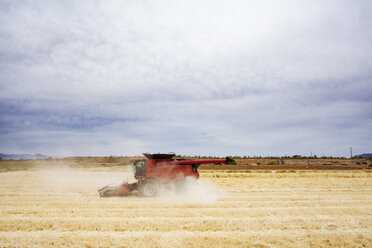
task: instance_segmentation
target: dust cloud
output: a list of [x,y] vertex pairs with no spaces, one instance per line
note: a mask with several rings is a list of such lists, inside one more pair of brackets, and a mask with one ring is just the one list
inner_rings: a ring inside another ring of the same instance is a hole
[[182,185],[170,185],[160,187],[157,197],[161,199],[166,201],[170,201],[173,203],[179,203],[202,204],[208,204],[216,202],[220,198],[226,196],[226,193],[216,185],[212,183],[205,180],[197,180],[192,177],[188,177],[182,181]]
[[135,180],[129,166],[120,167],[114,168],[77,168],[66,166],[60,166],[60,167],[49,169],[45,169],[37,171],[38,176],[44,186],[48,187],[51,190],[61,191],[80,192],[93,192],[98,195],[96,190],[108,184],[113,184],[118,185],[124,182],[134,182]]

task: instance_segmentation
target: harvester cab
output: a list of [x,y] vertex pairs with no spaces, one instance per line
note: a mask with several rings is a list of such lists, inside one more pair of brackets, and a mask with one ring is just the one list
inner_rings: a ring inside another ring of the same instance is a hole
[[175,155],[174,153],[166,154],[154,154],[144,153],[145,159],[137,159],[131,162],[134,174],[134,178],[138,181],[130,184],[126,182],[118,186],[108,185],[98,190],[100,197],[115,196],[123,196],[134,190],[138,190],[142,195],[147,197],[154,196],[157,194],[160,187],[171,184],[178,186],[182,185],[186,178],[190,178],[199,179],[199,174],[198,169],[201,164],[213,163],[215,164],[230,163],[235,161],[227,156],[226,159],[193,160],[179,159],[172,159]]
[[131,165],[133,169],[134,175],[136,178],[139,177],[144,177],[145,175],[145,169],[146,161],[144,160],[136,160],[132,161]]

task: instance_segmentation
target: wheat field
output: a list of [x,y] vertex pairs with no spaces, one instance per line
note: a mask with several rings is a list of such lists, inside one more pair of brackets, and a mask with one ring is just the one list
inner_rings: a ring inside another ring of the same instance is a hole
[[126,177],[131,181],[130,171],[123,167],[74,169],[68,167],[50,170],[34,168],[30,170],[10,171],[0,173],[0,247],[372,247],[372,173],[365,171],[207,171],[201,171],[200,184],[179,195],[169,192],[154,198],[143,198],[134,193],[125,197],[99,198],[97,192],[99,187],[111,182],[120,182]]

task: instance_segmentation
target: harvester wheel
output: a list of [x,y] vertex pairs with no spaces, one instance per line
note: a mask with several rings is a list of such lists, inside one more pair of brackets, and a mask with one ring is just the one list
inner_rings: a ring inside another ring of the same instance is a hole
[[141,183],[138,187],[139,192],[144,196],[147,197],[152,197],[156,195],[158,193],[159,185],[158,181],[154,179],[146,179],[145,181]]

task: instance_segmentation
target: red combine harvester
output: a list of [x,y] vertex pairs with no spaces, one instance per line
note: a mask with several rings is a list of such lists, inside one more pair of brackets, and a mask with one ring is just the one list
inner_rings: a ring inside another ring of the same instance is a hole
[[199,174],[198,169],[200,164],[213,163],[231,163],[235,161],[229,157],[225,159],[196,160],[172,159],[175,153],[167,154],[152,154],[144,153],[145,159],[137,159],[131,162],[134,172],[134,176],[137,182],[133,183],[127,183],[125,182],[118,186],[108,185],[98,190],[100,197],[119,196],[123,196],[134,190],[138,190],[143,196],[150,197],[156,195],[160,186],[165,185],[173,184],[178,187],[182,187],[188,177],[199,179]]

